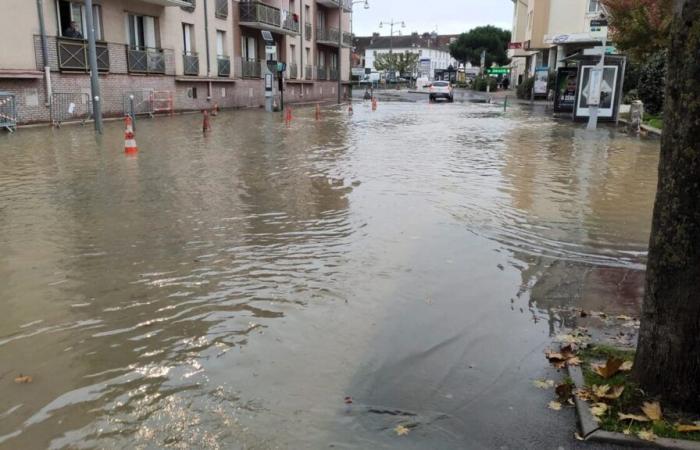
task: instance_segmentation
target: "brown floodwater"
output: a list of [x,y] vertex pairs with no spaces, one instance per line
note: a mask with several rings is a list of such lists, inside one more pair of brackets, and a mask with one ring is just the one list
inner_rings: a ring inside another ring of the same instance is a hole
[[[312,109],[298,109],[289,128],[276,116],[257,111],[224,112],[213,120],[213,132],[203,137],[198,114],[137,121],[138,156],[124,156],[122,123],[107,123],[104,135],[96,137],[90,127],[66,126],[58,130],[23,129],[0,140],[0,449],[52,448],[538,448],[572,444],[573,426],[544,408],[548,399],[532,389],[531,379],[547,373],[540,351],[562,327],[577,325],[576,318],[559,314],[560,308],[575,307],[636,315],[639,307],[658,160],[658,141],[630,137],[605,127],[595,132],[515,107],[504,114],[497,106],[461,103],[430,105],[424,102],[381,102],[377,111],[358,103],[353,114],[329,108],[317,123]],[[399,424],[410,426],[410,435],[397,437],[392,429]],[[34,378],[28,385],[13,382],[20,373]]]

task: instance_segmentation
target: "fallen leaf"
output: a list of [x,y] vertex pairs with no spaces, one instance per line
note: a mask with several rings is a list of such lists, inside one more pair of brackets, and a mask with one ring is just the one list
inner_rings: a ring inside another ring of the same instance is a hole
[[582,441],[585,439],[577,432],[576,431],[574,435],[576,440]]
[[20,384],[24,384],[31,383],[33,380],[32,376],[19,374],[14,380],[15,383]]
[[676,427],[676,431],[681,432],[693,432],[700,431],[700,422],[692,425],[684,424],[677,424]]
[[574,385],[570,383],[562,383],[557,385],[555,389],[555,393],[556,393],[560,400],[565,400],[571,397],[573,391]]
[[623,434],[626,435],[630,435],[631,433],[630,429],[625,429],[624,431],[623,429]]
[[598,402],[599,403],[595,403],[590,407],[590,411],[593,416],[598,417],[604,415],[608,409],[608,405],[607,404]]
[[579,388],[574,391],[574,395],[578,398],[585,401],[589,400],[592,398],[592,394],[590,390],[586,389]]
[[650,441],[654,441],[656,438],[656,436],[652,431],[648,430],[642,430],[637,433],[638,437],[643,440]]
[[566,362],[569,366],[579,366],[581,363],[582,362],[578,356],[574,356],[574,357],[567,359]]
[[554,381],[552,380],[548,380],[540,379],[538,380],[534,380],[533,382],[534,386],[539,388],[542,389],[546,389],[554,387]]
[[618,372],[620,367],[624,361],[621,359],[609,357],[605,364],[592,364],[591,369],[597,374],[606,379],[610,378]]
[[616,319],[624,321],[630,321],[635,320],[631,317],[626,315],[619,315],[615,317],[617,318]]
[[640,422],[648,422],[649,420],[646,416],[633,414],[618,413],[618,419],[621,420],[630,420]]
[[614,400],[619,398],[624,390],[624,386],[621,385],[612,387],[605,385],[600,386],[594,385],[592,389],[594,396],[600,399],[607,399]]
[[562,410],[561,409],[562,406],[560,402],[556,401],[550,401],[548,404],[548,408],[556,411]]
[[663,415],[662,416],[662,411],[659,402],[644,402],[641,408],[644,413],[647,417],[653,421],[657,421],[662,419]]
[[626,372],[631,370],[633,366],[633,362],[631,361],[626,361],[622,363],[619,369],[621,371],[622,371]]
[[402,425],[397,425],[394,429],[395,433],[399,436],[407,435],[409,433],[410,429]]
[[591,388],[591,392],[592,392],[594,396],[599,398],[605,396],[611,387],[608,385],[593,385]]

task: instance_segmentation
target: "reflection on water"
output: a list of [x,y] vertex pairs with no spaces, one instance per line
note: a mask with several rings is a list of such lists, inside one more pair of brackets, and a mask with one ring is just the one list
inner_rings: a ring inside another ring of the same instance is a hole
[[[504,303],[517,294],[532,307],[571,305],[626,311],[637,309],[655,184],[658,144],[625,137],[604,129],[591,135],[572,126],[514,110],[505,117],[487,105],[382,104],[375,113],[358,104],[352,117],[330,110],[318,124],[310,111],[299,111],[289,129],[277,117],[258,112],[226,112],[216,118],[211,135],[197,134],[198,116],[137,121],[137,140],[142,152],[132,158],[123,156],[121,125],[109,124],[103,137],[95,137],[89,129],[27,130],[0,139],[0,362],[0,447],[21,448],[77,446],[126,447],[154,445],[264,448],[313,446],[343,438],[326,436],[348,417],[336,401],[375,360],[401,354],[400,344],[379,343],[390,330],[386,321],[403,302],[416,300],[424,306],[434,284],[452,284],[446,298],[475,284]],[[505,257],[506,266],[460,272],[457,267],[486,261],[494,253]],[[419,324],[412,332],[445,341],[452,319],[441,317],[445,330],[424,332]],[[467,306],[473,315],[492,307],[470,297]],[[34,383],[18,386],[11,381],[19,372],[33,375]],[[426,417],[443,418],[444,405],[437,403]],[[399,363],[390,373],[406,370]]]

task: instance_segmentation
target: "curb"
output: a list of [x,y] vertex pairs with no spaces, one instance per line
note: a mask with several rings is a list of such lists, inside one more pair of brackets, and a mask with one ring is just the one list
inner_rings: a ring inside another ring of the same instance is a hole
[[[686,450],[700,450],[700,442],[659,437],[653,441],[648,441],[640,439],[636,437],[616,432],[611,432],[600,429],[589,409],[587,402],[574,396],[575,405],[582,436],[585,441],[597,442],[618,445],[642,447],[651,447],[667,449]],[[575,388],[580,389],[584,388],[585,384],[582,371],[579,366],[568,366],[568,374],[575,384]]]
[[[662,136],[662,130],[645,124],[640,124],[640,128],[648,132],[657,136]],[[619,118],[617,121],[626,125],[629,125],[629,121],[627,119]]]

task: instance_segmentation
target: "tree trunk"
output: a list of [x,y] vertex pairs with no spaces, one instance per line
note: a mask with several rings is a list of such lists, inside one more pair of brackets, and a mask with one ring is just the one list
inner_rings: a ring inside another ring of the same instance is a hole
[[643,305],[638,347],[635,363],[635,375],[642,389],[649,394],[659,397],[663,405],[671,405],[690,411],[700,412],[700,0],[675,0],[674,17],[668,54],[666,96],[657,194],[654,209],[646,276],[646,289]]

